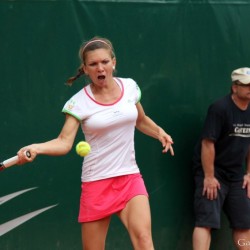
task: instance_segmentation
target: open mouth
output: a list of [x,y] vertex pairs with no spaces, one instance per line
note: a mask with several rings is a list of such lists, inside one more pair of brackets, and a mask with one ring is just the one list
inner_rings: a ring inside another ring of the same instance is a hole
[[105,78],[105,76],[103,75],[101,75],[99,76],[98,77],[99,80],[104,80]]

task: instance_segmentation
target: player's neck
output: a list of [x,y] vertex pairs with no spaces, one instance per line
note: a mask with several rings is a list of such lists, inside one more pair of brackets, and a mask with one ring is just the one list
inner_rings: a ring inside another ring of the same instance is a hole
[[103,103],[110,103],[114,102],[120,98],[121,96],[122,91],[119,85],[113,80],[112,81],[112,82],[106,86],[104,87],[96,86],[95,84],[91,84],[90,86],[92,93],[95,98],[96,101]]

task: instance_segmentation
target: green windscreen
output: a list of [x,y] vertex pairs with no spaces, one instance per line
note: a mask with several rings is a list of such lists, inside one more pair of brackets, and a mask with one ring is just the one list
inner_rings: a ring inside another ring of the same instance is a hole
[[[162,154],[162,147],[159,141],[136,132],[135,143],[137,161],[149,193],[152,218],[152,232],[156,250],[192,250],[193,212],[193,198],[192,159],[193,149],[202,127],[208,105],[216,99],[230,92],[230,75],[233,69],[249,66],[250,50],[249,41],[250,5],[249,1],[226,0],[216,1],[193,1],[189,0],[177,1],[125,1],[15,0],[0,0],[0,36],[1,108],[2,120],[0,124],[1,138],[1,160],[14,156],[21,147],[34,143],[46,141],[57,137],[64,123],[64,116],[61,111],[66,101],[86,84],[86,80],[79,78],[71,88],[64,84],[69,77],[75,75],[79,65],[78,50],[82,42],[96,35],[109,38],[113,42],[117,59],[117,76],[133,78],[139,85],[142,93],[141,102],[147,115],[168,132],[174,139],[175,157]],[[81,230],[77,221],[81,186],[80,176],[82,160],[72,148],[70,153],[62,157],[38,156],[33,163],[14,167],[0,173],[0,250],[81,250]],[[132,248],[128,234],[118,218],[113,216],[107,237],[106,250],[128,250]],[[223,214],[220,230],[213,232],[212,250],[234,250],[229,225]],[[79,129],[74,146],[85,138]]]

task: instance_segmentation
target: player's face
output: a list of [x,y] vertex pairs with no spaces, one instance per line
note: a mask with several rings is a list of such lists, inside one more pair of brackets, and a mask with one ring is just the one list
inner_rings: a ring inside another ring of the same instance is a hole
[[106,85],[113,81],[113,68],[115,65],[115,59],[111,57],[111,54],[109,50],[100,48],[102,49],[98,49],[91,51],[87,52],[85,60],[84,70],[85,74],[89,76],[93,83],[101,87]]

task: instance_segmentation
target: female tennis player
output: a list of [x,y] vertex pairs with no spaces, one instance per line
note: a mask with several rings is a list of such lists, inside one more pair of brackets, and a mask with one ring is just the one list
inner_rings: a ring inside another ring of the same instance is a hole
[[[20,164],[31,161],[39,154],[56,156],[68,153],[72,147],[80,124],[86,140],[91,146],[91,153],[84,158],[82,169],[82,191],[80,199],[80,207],[78,220],[82,228],[82,240],[83,248],[88,250],[105,249],[105,242],[112,214],[116,214],[127,229],[131,239],[134,249],[147,250],[153,250],[154,248],[151,231],[151,219],[148,195],[144,182],[135,158],[134,139],[135,128],[145,134],[158,140],[163,145],[162,153],[169,152],[174,155],[172,146],[173,142],[171,136],[155,123],[146,115],[140,102],[141,91],[134,79],[114,77],[116,59],[113,47],[110,41],[105,38],[95,37],[82,45],[79,52],[81,63],[77,75],[68,79],[70,85],[78,78],[83,75],[87,76],[90,80],[88,85],[83,88],[65,103],[63,110],[66,118],[65,123],[58,137],[47,142],[29,145],[19,150],[18,155]],[[31,154],[31,158],[26,157],[23,152],[28,149]]]

